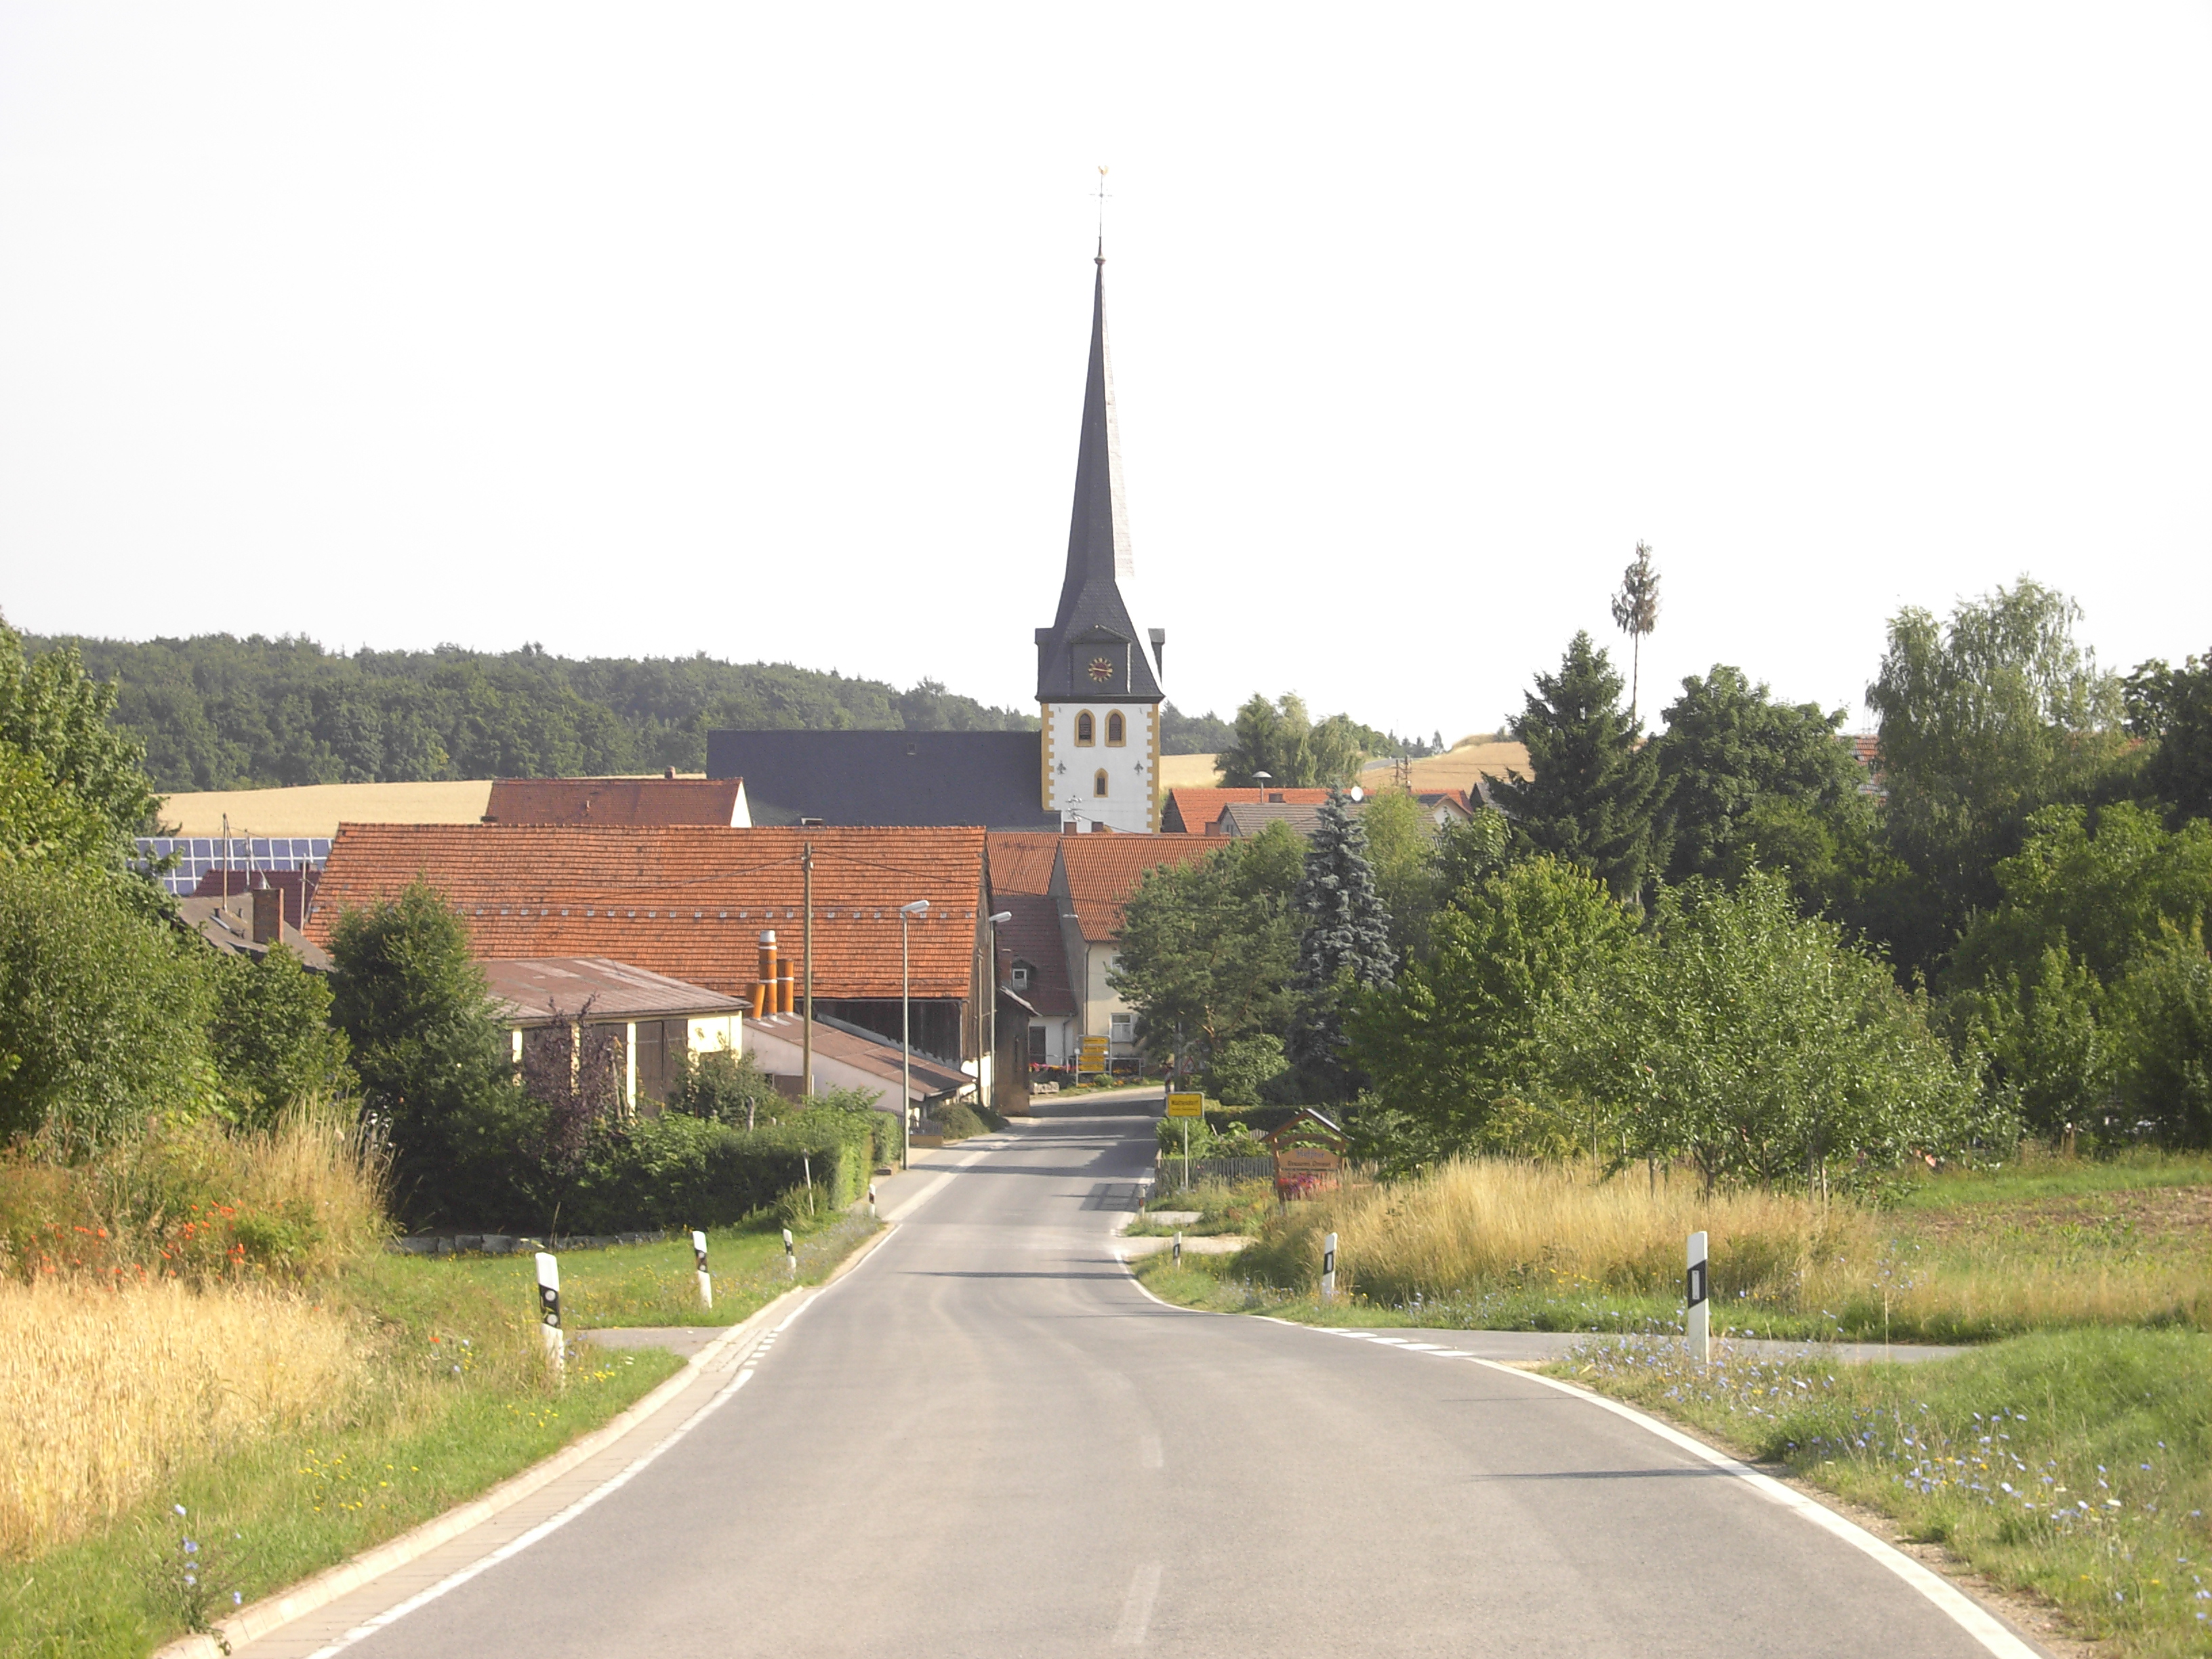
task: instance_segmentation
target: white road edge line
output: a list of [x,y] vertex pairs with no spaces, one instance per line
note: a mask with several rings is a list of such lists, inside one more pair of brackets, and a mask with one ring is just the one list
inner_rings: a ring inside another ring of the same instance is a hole
[[749,1368],[714,1395],[679,1426],[619,1472],[559,1512],[437,1583],[349,1629],[333,1642],[315,1651],[308,1659],[328,1659],[469,1582],[493,1566],[517,1554],[574,1519],[627,1484],[751,1380],[753,1373]]
[[[620,1471],[556,1514],[423,1590],[362,1622],[309,1656],[309,1659],[328,1659],[395,1622],[406,1614],[441,1597],[557,1530],[624,1486],[753,1379],[760,1356],[772,1346],[775,1335],[787,1328],[801,1314],[865,1268],[882,1251],[880,1244],[834,1281],[813,1290],[784,1320],[748,1350],[749,1358],[733,1379],[703,1403],[690,1418]],[[886,1226],[881,1243],[887,1244],[896,1223]]]
[[1940,1575],[1835,1511],[1768,1475],[1631,1407],[1563,1381],[1471,1355],[1477,1364],[1528,1380],[1617,1415],[1746,1483],[1765,1498],[1854,1547],[1910,1585],[1998,1659],[2039,1659],[2037,1650],[2006,1628],[1996,1618]]
[[[1475,1364],[1545,1386],[1625,1419],[1741,1480],[1765,1498],[1852,1547],[1894,1574],[1934,1605],[1997,1659],[2044,1659],[2038,1650],[2007,1629],[2001,1621],[1946,1579],[1845,1517],[1767,1475],[1630,1407],[1579,1387],[1473,1354],[1463,1355]],[[1164,1308],[1205,1316],[1213,1310],[1180,1308],[1152,1293],[1116,1251],[1133,1283],[1147,1297]],[[1337,1333],[1261,1315],[1262,1322],[1316,1334]],[[1213,1316],[1230,1318],[1250,1316],[1219,1314]]]

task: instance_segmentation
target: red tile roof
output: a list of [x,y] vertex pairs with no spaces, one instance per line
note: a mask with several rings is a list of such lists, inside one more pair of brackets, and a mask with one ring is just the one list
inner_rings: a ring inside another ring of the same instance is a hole
[[743,795],[742,779],[649,778],[602,777],[494,781],[483,817],[486,822],[502,823],[586,823],[625,826],[655,824],[732,825]]
[[988,836],[993,892],[1002,898],[1010,894],[1048,894],[1052,871],[1062,835],[1046,832],[992,832]]
[[1220,848],[1222,842],[1197,836],[1091,835],[1063,837],[1059,854],[1066,874],[1067,893],[1083,938],[1088,942],[1109,942],[1119,935],[1126,899],[1136,890],[1147,870],[1158,864],[1188,862]]
[[926,897],[933,908],[911,927],[913,994],[934,999],[969,997],[982,885],[984,830],[964,828],[730,829],[694,826],[342,824],[305,931],[323,945],[339,910],[398,895],[419,872],[446,894],[470,922],[479,957],[607,957],[742,999],[757,980],[758,933],[772,927],[787,957],[800,951],[801,846],[815,846],[815,990],[817,997],[895,1000],[901,993],[899,905]]
[[1163,815],[1163,832],[1202,836],[1231,803],[1277,802],[1288,805],[1316,805],[1327,801],[1330,792],[1326,788],[1203,788],[1178,787],[1169,791],[1169,800]]
[[1033,969],[1028,985],[1018,993],[1042,1016],[1068,1017],[1077,1012],[1067,971],[1066,948],[1060,921],[1058,901],[1048,893],[1005,892],[994,884],[995,903],[1012,914],[1010,921],[1000,925],[997,933],[1001,957],[1018,957]]

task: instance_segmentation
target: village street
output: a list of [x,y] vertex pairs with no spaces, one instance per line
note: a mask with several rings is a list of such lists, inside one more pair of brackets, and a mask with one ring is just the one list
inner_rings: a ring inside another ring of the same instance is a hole
[[[1151,1156],[1150,1101],[1091,1097],[1002,1136],[941,1151],[884,1194],[896,1231],[763,1347],[733,1357],[679,1409],[691,1431],[623,1484],[552,1528],[446,1589],[503,1535],[483,1528],[404,1583],[395,1575],[240,1651],[252,1657],[347,1652],[368,1659],[562,1659],[563,1656],[1079,1654],[1120,1647],[1177,1654],[1709,1654],[1963,1656],[1986,1650],[1912,1588],[1859,1552],[1633,1423],[1522,1376],[1469,1362],[1247,1318],[1176,1311],[1150,1299],[1116,1258],[1111,1233]],[[590,1480],[600,1485],[665,1430],[648,1431]]]

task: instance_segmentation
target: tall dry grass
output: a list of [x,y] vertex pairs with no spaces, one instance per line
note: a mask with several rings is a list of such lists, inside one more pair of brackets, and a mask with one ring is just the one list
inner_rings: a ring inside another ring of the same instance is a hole
[[1480,1286],[1522,1286],[1646,1293],[1672,1290],[1682,1282],[1686,1235],[1701,1229],[1710,1235],[1715,1291],[1732,1297],[1741,1291],[1764,1300],[1792,1299],[1844,1264],[1872,1261],[1876,1238],[1863,1212],[1782,1193],[1753,1190],[1705,1195],[1694,1182],[1653,1184],[1632,1176],[1601,1182],[1588,1169],[1471,1159],[1449,1163],[1408,1182],[1352,1191],[1323,1206],[1308,1230],[1340,1233],[1339,1280],[1374,1300],[1394,1301],[1419,1291],[1431,1296]]
[[172,1277],[202,1284],[231,1278],[301,1282],[328,1276],[343,1261],[376,1246],[390,1231],[385,1200],[388,1161],[383,1146],[342,1103],[307,1102],[266,1132],[240,1133],[212,1121],[155,1126],[84,1161],[67,1162],[36,1146],[15,1149],[0,1159],[0,1275],[21,1278],[92,1276],[112,1283]]
[[0,1557],[32,1555],[106,1524],[185,1465],[204,1462],[269,1432],[323,1420],[356,1399],[375,1360],[365,1335],[310,1289],[386,1232],[381,1149],[364,1140],[342,1108],[312,1104],[264,1133],[236,1133],[208,1123],[158,1128],[81,1164],[64,1164],[20,1151],[0,1166]]
[[1526,1290],[1550,1295],[1680,1296],[1687,1234],[1709,1233],[1713,1294],[1724,1304],[1797,1315],[1858,1334],[1971,1340],[2068,1325],[2179,1325],[2212,1330],[2212,1241],[2184,1231],[2152,1246],[2063,1231],[2030,1211],[2012,1226],[1946,1231],[1929,1212],[1877,1212],[1852,1203],[1759,1189],[1705,1194],[1697,1181],[1652,1183],[1636,1172],[1601,1181],[1595,1169],[1468,1159],[1401,1183],[1359,1188],[1294,1206],[1270,1220],[1239,1267],[1282,1288],[1307,1289],[1317,1280],[1323,1233],[1339,1233],[1339,1289],[1383,1304]]
[[346,1406],[369,1360],[344,1317],[292,1293],[250,1285],[199,1291],[173,1280],[112,1288],[49,1277],[29,1284],[0,1281],[0,1557],[24,1558],[100,1528],[148,1495],[179,1466],[208,1461],[275,1429],[324,1420]]

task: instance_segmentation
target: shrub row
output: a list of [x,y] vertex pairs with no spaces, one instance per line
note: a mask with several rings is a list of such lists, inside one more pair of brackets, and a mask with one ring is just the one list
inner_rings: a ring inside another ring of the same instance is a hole
[[752,1213],[785,1205],[787,1197],[812,1189],[814,1213],[835,1212],[864,1198],[884,1140],[896,1130],[887,1114],[820,1107],[750,1131],[673,1111],[599,1136],[559,1194],[561,1228],[579,1232],[610,1232],[643,1227],[702,1227],[731,1224]]

